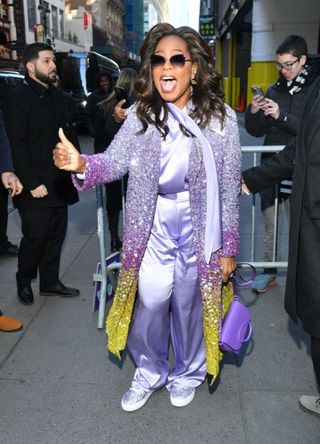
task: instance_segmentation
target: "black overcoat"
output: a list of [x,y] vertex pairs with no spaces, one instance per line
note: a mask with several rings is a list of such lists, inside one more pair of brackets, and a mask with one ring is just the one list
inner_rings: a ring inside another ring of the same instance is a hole
[[287,279],[285,295],[285,309],[294,320],[301,319],[304,329],[312,336],[320,339],[320,92],[320,77],[313,85],[307,97],[298,128],[296,140],[284,148],[281,152],[258,167],[249,169],[243,173],[243,178],[251,191],[256,192],[293,175],[293,184],[291,200],[291,215],[289,235],[289,253]]
[[[314,82],[320,75],[320,55],[308,55],[307,60],[307,67],[308,74],[305,78],[305,83],[300,85],[301,89],[293,94],[289,92],[293,85],[289,87],[285,78],[281,73],[277,81],[270,86],[266,92],[265,97],[271,99],[279,105],[280,114],[277,120],[269,116],[265,116],[263,110],[256,113],[251,113],[251,103],[248,107],[245,114],[245,126],[248,133],[256,137],[260,137],[265,136],[263,145],[288,145],[296,135],[299,121],[304,105],[307,96]],[[276,196],[276,185],[263,190],[260,194],[261,206],[262,211],[274,205],[274,201]],[[261,155],[261,164],[275,154],[262,152]],[[283,193],[279,192],[280,198],[287,198],[291,195],[286,192]],[[282,184],[281,188],[288,188]]]
[[[18,208],[45,208],[66,206],[78,202],[78,194],[72,183],[70,173],[57,169],[53,162],[53,149],[59,140],[58,133],[59,127],[63,129],[68,138],[78,147],[78,140],[70,121],[66,102],[62,93],[52,86],[47,90],[38,83],[26,76],[24,83],[20,86],[10,91],[4,103],[3,114],[11,149],[13,163],[15,172],[24,186],[23,192],[13,198],[14,206]],[[33,198],[30,191],[43,184],[47,187],[48,195],[40,199]]]

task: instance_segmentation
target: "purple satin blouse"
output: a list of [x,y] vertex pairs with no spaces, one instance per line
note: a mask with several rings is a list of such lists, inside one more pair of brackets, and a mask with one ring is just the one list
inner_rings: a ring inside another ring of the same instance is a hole
[[183,134],[180,128],[179,122],[169,114],[168,119],[169,132],[165,139],[161,144],[160,174],[158,190],[160,194],[176,193],[188,190],[189,186],[187,176],[190,151],[192,143],[192,137],[189,137]]

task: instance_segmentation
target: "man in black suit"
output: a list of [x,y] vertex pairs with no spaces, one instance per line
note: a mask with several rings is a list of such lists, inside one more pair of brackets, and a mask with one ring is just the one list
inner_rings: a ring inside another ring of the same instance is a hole
[[[290,214],[289,253],[285,298],[285,309],[293,320],[301,319],[304,330],[311,336],[311,356],[316,377],[320,390],[320,275],[319,271],[320,263],[320,123],[320,77],[313,84],[306,98],[298,126],[296,139],[288,145],[279,153],[269,159],[260,166],[246,170],[243,174],[244,185],[252,192],[257,192],[284,179],[293,177]],[[305,410],[320,417],[320,395],[316,396],[302,396],[299,401],[299,405]]]
[[78,194],[72,184],[70,174],[55,168],[52,159],[52,150],[58,141],[58,129],[63,127],[78,147],[78,141],[68,117],[68,111],[62,93],[52,86],[56,79],[56,69],[54,53],[49,45],[41,43],[34,43],[25,48],[23,55],[23,62],[27,72],[24,83],[8,93],[4,103],[3,112],[12,155],[15,172],[23,184],[23,192],[12,200],[21,217],[23,237],[19,249],[17,279],[18,300],[25,305],[33,305],[33,294],[30,282],[36,277],[39,268],[40,294],[45,296],[56,295],[67,297],[79,295],[79,290],[64,286],[59,279],[60,257],[67,227],[67,205],[78,202]]

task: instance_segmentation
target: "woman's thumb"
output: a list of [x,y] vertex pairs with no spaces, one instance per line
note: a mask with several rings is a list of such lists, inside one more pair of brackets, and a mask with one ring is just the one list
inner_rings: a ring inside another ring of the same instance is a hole
[[60,139],[63,144],[69,148],[73,146],[72,145],[71,143],[67,138],[64,133],[63,129],[61,128],[59,128],[59,133],[58,131],[59,137]]

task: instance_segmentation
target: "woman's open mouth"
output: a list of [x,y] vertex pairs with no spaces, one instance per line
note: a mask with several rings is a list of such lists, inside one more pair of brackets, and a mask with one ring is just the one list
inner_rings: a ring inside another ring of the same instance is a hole
[[163,92],[168,93],[172,92],[175,88],[177,81],[174,77],[170,76],[162,76],[160,80],[161,88]]

